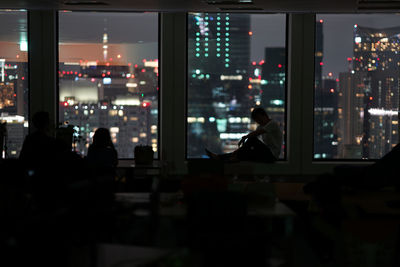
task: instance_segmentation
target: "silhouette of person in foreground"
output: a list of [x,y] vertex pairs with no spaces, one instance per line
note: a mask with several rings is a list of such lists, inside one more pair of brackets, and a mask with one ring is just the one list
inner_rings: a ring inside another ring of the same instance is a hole
[[93,143],[89,147],[87,157],[89,164],[96,167],[96,169],[103,171],[112,172],[116,167],[118,163],[118,156],[111,139],[110,133],[108,129],[104,128],[100,128],[95,131],[93,138]]
[[251,117],[258,125],[257,129],[242,137],[238,144],[239,148],[233,152],[219,155],[212,152],[206,149],[206,153],[211,159],[227,161],[229,162],[246,161],[265,162],[270,163],[274,162],[279,158],[282,142],[282,133],[278,124],[270,118],[264,109],[260,107],[252,109]]

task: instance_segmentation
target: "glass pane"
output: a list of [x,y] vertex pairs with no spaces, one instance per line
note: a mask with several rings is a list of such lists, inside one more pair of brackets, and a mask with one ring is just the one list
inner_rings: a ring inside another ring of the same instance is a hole
[[318,15],[316,23],[315,78],[314,133],[314,159],[376,159],[381,157],[391,150],[398,142],[399,71],[400,59],[399,47],[400,35],[400,16],[393,14],[367,14],[335,15]]
[[29,99],[28,80],[28,60],[27,11],[4,11],[0,10],[0,24],[2,25],[0,29],[0,122],[2,123],[0,127],[0,149],[2,157],[14,158],[18,157],[25,137],[28,133],[28,120],[29,108],[28,103]]
[[156,153],[158,146],[158,13],[117,13],[85,12],[59,12],[59,123],[73,125],[81,138],[77,138],[75,148],[85,156],[95,130],[100,127],[108,128],[111,133],[113,142],[120,158],[132,158],[135,145],[151,145]]
[[[270,15],[248,14],[210,13],[191,13],[188,18],[188,94],[187,117],[187,158],[206,157],[204,147],[218,153],[231,152],[237,148],[237,144],[241,137],[257,126],[250,120],[251,109],[257,106],[264,107],[271,118],[279,123],[283,132],[285,128],[286,85],[286,16],[278,14]],[[284,149],[279,157],[284,158]]]

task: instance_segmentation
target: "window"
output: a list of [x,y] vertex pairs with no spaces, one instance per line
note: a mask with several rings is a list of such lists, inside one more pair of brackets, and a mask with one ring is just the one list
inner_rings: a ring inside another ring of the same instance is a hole
[[158,13],[152,13],[66,12],[59,12],[59,123],[73,125],[78,137],[75,144],[76,150],[85,155],[95,130],[100,127],[108,128],[120,158],[132,158],[135,145],[150,145],[156,153],[158,149],[158,31]]
[[18,157],[25,137],[28,133],[28,119],[29,109],[28,102],[29,98],[28,83],[28,52],[27,11],[4,11],[0,10],[0,19],[2,27],[0,34],[0,130],[1,158],[14,158]]
[[[260,106],[264,107],[271,118],[279,122],[283,131],[285,127],[286,83],[286,15],[211,13],[191,13],[188,17],[188,68],[187,121],[187,158],[194,158],[205,157],[204,147],[218,153],[231,152],[237,148],[237,143],[242,136],[255,129],[256,125],[251,121],[250,114],[253,107]],[[280,157],[285,157],[283,152]]]
[[400,57],[400,16],[392,14],[367,14],[335,15],[318,15],[316,20],[315,79],[314,132],[314,159],[376,159],[381,157],[391,150],[398,142],[399,73]]

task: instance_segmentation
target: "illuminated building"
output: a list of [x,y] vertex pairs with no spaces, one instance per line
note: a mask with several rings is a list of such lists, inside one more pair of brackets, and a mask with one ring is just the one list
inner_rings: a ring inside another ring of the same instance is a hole
[[96,129],[100,127],[109,128],[112,139],[120,158],[132,158],[135,145],[150,145],[156,153],[158,149],[157,143],[158,99],[158,61],[150,61],[139,66],[102,64],[89,66],[81,65],[63,65],[59,72],[60,82],[60,108],[59,121],[76,126],[82,139],[75,148],[85,156],[89,145]]
[[314,66],[315,70],[314,87],[314,158],[317,159],[333,158],[337,156],[337,148],[338,144],[337,135],[337,94],[338,96],[337,87],[337,83],[330,73],[326,78],[322,75],[324,63],[323,62],[323,20],[318,20],[316,23],[315,56]]
[[[354,73],[362,73],[365,77],[363,81],[364,96],[364,104],[365,108],[364,112],[363,141],[363,158],[379,158],[389,152],[394,145],[398,143],[398,125],[394,122],[398,122],[398,115],[389,111],[397,111],[399,104],[399,67],[400,55],[398,54],[400,38],[399,39],[400,27],[393,28],[377,29],[358,26],[354,24],[354,46],[353,67]],[[378,114],[369,112],[372,108],[390,112]]]
[[347,72],[339,73],[339,85],[338,108],[338,140],[339,138],[338,155],[339,158],[362,158],[362,148],[364,116],[365,115],[364,111],[365,87],[364,82],[365,78],[365,73],[359,72],[355,73]]
[[188,58],[190,68],[188,72],[188,117],[202,118],[188,123],[188,141],[191,145],[188,149],[188,157],[198,157],[204,155],[203,146],[218,153],[231,151],[237,147],[238,133],[242,134],[247,133],[250,125],[248,121],[237,120],[231,118],[240,118],[244,115],[249,116],[252,107],[255,103],[251,98],[249,84],[250,44],[250,14],[239,14],[231,15],[227,13],[196,13],[189,16],[188,32],[189,38]]

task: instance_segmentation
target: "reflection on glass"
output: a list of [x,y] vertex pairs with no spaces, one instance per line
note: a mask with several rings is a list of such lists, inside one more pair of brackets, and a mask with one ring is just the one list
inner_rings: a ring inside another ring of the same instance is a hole
[[27,52],[28,48],[27,35],[27,11],[4,11],[0,10],[0,22],[1,26],[0,35],[0,132],[0,150],[2,158],[14,158],[18,157],[25,137],[28,133],[28,101],[29,97],[28,84],[28,56]]
[[59,12],[59,123],[74,125],[81,136],[74,148],[85,156],[95,130],[101,126],[110,129],[112,139],[120,158],[132,158],[135,145],[150,145],[156,153],[158,146],[158,13],[109,13],[87,12]]
[[[231,152],[237,148],[237,143],[243,135],[247,134],[250,129],[254,130],[256,125],[250,120],[250,114],[253,107],[262,106],[272,118],[280,123],[281,127],[285,130],[286,72],[286,53],[285,38],[286,32],[285,15],[271,15],[212,13],[193,13],[188,15],[188,78],[187,133],[187,158],[205,157],[204,147],[218,153]],[[280,157],[285,157],[283,152]]]
[[315,79],[314,134],[314,159],[321,159],[335,158],[340,159],[376,159],[381,157],[391,150],[398,142],[399,71],[400,59],[400,22],[398,15],[382,14],[353,15],[318,15],[316,23]]

